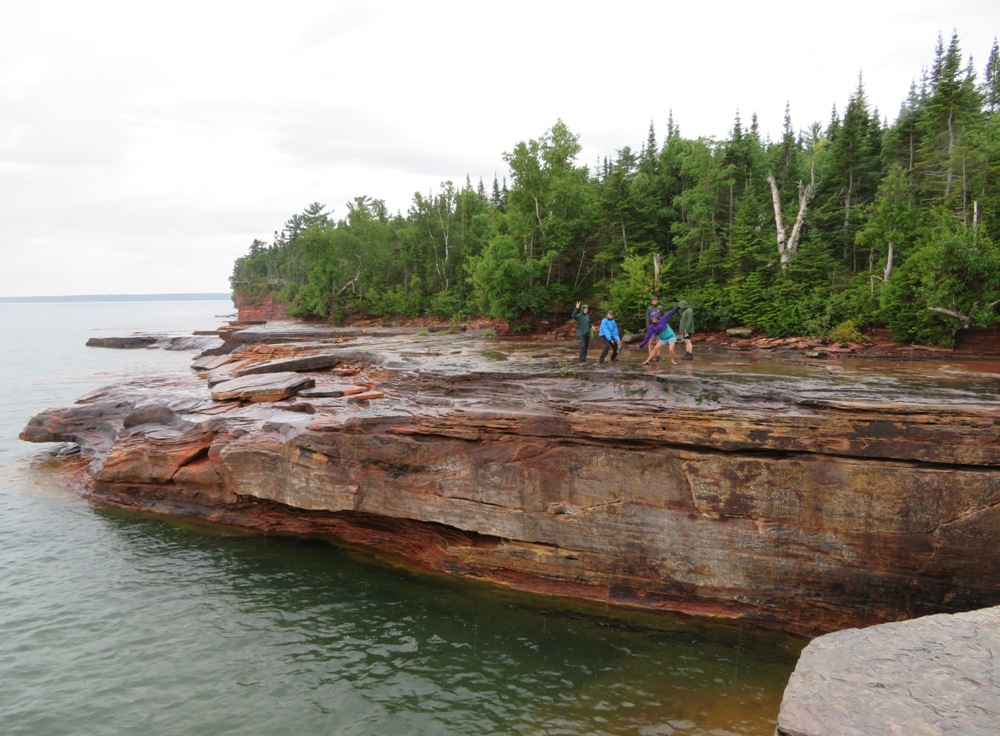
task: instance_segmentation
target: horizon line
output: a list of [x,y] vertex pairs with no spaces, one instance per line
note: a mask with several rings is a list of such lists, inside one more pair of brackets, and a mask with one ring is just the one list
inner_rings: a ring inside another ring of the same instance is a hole
[[20,296],[0,296],[0,303],[23,302],[71,301],[134,301],[177,300],[188,299],[193,300],[232,299],[232,292],[154,292],[152,293],[120,293],[98,294],[46,295]]

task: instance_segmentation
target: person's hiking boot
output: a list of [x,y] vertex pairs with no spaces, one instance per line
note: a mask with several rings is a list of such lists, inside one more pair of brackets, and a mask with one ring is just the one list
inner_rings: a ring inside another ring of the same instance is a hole
[[693,354],[690,352],[686,352],[682,358],[684,360],[693,360]]
[[655,358],[655,362],[660,362],[660,356],[657,355]]

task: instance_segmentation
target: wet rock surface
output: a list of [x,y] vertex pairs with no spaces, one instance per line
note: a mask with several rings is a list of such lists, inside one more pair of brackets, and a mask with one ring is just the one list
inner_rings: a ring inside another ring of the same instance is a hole
[[172,350],[206,350],[222,346],[222,341],[217,334],[156,333],[154,334],[135,334],[126,336],[92,337],[87,340],[86,346],[90,347],[120,349],[147,349],[152,348]]
[[[70,408],[42,413],[21,434],[28,441],[77,443],[93,467],[85,493],[105,502],[285,533],[320,535],[371,548],[388,557],[444,573],[474,577],[522,589],[627,606],[745,620],[808,634],[930,613],[960,611],[1000,603],[1000,550],[1000,361],[796,356],[780,360],[734,353],[696,343],[696,360],[640,366],[645,354],[627,349],[617,363],[577,365],[575,340],[492,339],[476,329],[420,336],[414,329],[343,329],[277,322],[226,331],[227,354],[198,359],[197,374],[109,388]],[[223,388],[235,381],[273,381],[303,381],[269,404]]]
[[965,736],[995,736],[1000,725],[1000,607],[960,614],[927,616],[910,621],[842,631],[816,638],[806,646],[786,689],[778,719],[778,736],[852,736],[961,734]]

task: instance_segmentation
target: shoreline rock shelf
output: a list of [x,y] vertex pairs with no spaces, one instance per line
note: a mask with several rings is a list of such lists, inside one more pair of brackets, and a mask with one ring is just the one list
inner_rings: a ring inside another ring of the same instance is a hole
[[926,616],[915,620],[836,632],[815,639],[806,646],[786,688],[777,723],[777,736],[870,736],[878,734],[961,734],[965,736],[995,736],[1000,725],[1000,606],[961,614]]
[[610,365],[565,369],[575,344],[504,339],[502,362],[491,357],[499,344],[476,331],[422,336],[399,329],[338,334],[335,329],[282,324],[229,332],[229,357],[206,357],[196,363],[204,377],[114,387],[32,419],[21,436],[28,441],[77,443],[92,467],[84,493],[102,502],[283,533],[323,535],[445,574],[467,576],[524,590],[623,606],[745,621],[807,635],[933,613],[963,611],[1000,603],[1000,402],[996,393],[1000,361],[964,366],[866,361],[859,367],[837,357],[815,365],[739,358],[701,349],[695,362],[642,368],[638,352]]

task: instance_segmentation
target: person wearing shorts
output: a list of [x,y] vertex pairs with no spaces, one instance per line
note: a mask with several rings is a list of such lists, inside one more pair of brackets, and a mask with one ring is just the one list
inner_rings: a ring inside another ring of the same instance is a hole
[[671,327],[667,324],[664,330],[655,338],[655,344],[648,360],[642,364],[646,364],[655,359],[664,345],[667,345],[670,359],[672,365],[677,365],[675,358],[675,345],[677,341],[676,335]]

